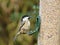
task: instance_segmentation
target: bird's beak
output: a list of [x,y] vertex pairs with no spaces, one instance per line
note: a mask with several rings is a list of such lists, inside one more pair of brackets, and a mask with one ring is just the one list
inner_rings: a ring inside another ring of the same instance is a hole
[[31,16],[28,18],[31,19],[33,17]]
[[28,19],[31,19],[33,17],[31,16],[30,15]]

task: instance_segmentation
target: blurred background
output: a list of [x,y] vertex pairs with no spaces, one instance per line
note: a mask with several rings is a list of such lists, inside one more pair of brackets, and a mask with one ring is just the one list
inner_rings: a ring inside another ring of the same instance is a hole
[[32,35],[23,34],[19,35],[16,41],[14,43],[13,39],[14,35],[15,35],[19,24],[19,20],[20,20],[22,16],[28,14],[26,15],[31,15],[33,18],[29,21],[31,21],[31,28],[33,31],[35,24],[36,20],[36,16],[40,15],[39,14],[39,0],[0,0],[0,45],[37,45],[37,33],[36,33]]

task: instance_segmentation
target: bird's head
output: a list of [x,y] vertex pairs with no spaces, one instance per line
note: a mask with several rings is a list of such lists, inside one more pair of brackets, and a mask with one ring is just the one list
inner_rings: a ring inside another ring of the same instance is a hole
[[24,15],[21,20],[24,21],[26,21],[30,19],[32,17],[28,15]]

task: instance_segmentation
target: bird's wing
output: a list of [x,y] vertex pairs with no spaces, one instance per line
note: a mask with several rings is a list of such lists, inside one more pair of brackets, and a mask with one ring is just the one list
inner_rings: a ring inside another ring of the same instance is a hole
[[21,24],[19,30],[20,31],[23,26],[25,23],[26,22],[21,22]]
[[25,23],[26,22],[19,22],[18,29],[18,30],[14,38],[14,42],[20,33],[21,28],[22,28]]

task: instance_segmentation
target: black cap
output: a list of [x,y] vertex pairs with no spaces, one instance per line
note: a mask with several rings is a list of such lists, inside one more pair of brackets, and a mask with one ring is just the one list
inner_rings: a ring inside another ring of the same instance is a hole
[[22,15],[21,21],[23,21],[23,18],[28,17],[30,17],[28,19],[32,18],[31,17],[30,15],[24,15],[23,17]]

